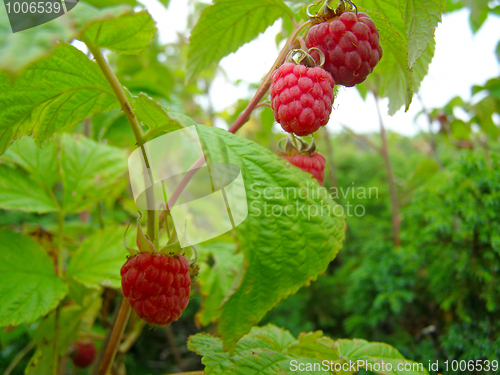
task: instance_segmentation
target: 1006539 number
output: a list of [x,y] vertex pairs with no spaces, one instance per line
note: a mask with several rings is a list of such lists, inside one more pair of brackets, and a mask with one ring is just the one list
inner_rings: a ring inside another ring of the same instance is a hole
[[496,372],[499,368],[499,362],[496,360],[488,361],[490,360],[468,360],[470,361],[463,360],[457,361],[459,360],[454,360],[450,361],[448,360],[444,362],[446,371],[450,370],[455,372],[460,371],[492,371]]
[[5,5],[8,13],[17,13],[15,14],[24,13],[38,14],[51,13],[59,13],[61,10],[61,2],[52,2],[48,1],[46,2],[6,2]]

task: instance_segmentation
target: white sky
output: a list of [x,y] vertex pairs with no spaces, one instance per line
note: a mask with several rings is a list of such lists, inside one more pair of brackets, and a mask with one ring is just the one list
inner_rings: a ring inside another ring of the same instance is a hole
[[[436,30],[436,52],[428,73],[420,88],[420,95],[427,108],[441,107],[456,95],[470,99],[472,85],[483,84],[490,78],[498,76],[500,67],[495,56],[495,51],[500,35],[500,18],[490,16],[479,32],[475,36],[471,32],[468,21],[469,11],[465,9],[444,15],[442,24]],[[236,102],[238,98],[248,97],[248,83],[258,83],[268,71],[279,52],[275,44],[275,35],[280,29],[280,20],[258,38],[222,60],[221,65],[227,74],[227,79],[220,75],[214,80],[211,92],[212,103],[216,111],[220,111]],[[340,89],[328,127],[331,131],[339,131],[343,123],[357,132],[378,131],[379,127],[374,99],[370,97],[364,102],[355,88]],[[171,0],[168,11],[155,0],[141,0],[147,7],[158,24],[161,42],[166,43],[176,41],[178,31],[186,30],[189,7],[187,0]],[[387,100],[382,101],[381,106],[385,124],[390,129],[408,135],[414,134],[420,129],[427,130],[428,126],[424,118],[420,116],[419,121],[415,122],[415,116],[422,108],[419,99],[415,96],[408,112],[401,110],[394,116],[387,115]],[[230,81],[243,80],[237,87]]]

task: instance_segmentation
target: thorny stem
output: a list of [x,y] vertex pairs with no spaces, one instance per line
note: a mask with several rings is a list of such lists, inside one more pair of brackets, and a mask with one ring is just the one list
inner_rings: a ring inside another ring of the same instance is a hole
[[[150,167],[146,152],[143,146],[145,141],[140,123],[134,113],[123,88],[105,59],[100,49],[92,45],[88,40],[83,40],[86,44],[103,73],[108,81],[120,103],[134,134],[138,145],[141,147],[147,169],[150,171]],[[126,298],[123,298],[118,315],[115,321],[109,342],[105,351],[105,353],[99,368],[98,375],[105,375],[109,372],[115,357],[126,325],[131,312],[131,307]],[[148,210],[147,221],[147,233],[150,239],[154,241],[154,210]],[[151,202],[152,197],[148,193],[148,207],[154,207],[154,202]]]

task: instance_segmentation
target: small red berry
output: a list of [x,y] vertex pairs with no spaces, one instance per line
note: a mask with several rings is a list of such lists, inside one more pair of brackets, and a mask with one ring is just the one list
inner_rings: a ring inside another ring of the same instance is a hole
[[[379,42],[379,34],[374,22],[366,13],[347,11],[327,22],[322,22],[312,26],[307,35],[305,41],[308,48],[317,47],[325,56],[324,69],[330,73],[337,84],[351,87],[364,81],[378,63],[382,56],[382,49]],[[318,52],[312,50],[311,55],[319,62]]]
[[94,343],[90,340],[80,340],[72,345],[70,356],[75,366],[82,368],[86,368],[94,361],[96,353],[96,348]]
[[169,256],[158,253],[142,252],[137,255],[129,258],[120,271],[122,278],[121,283],[124,296],[128,299],[132,307],[139,317],[151,324],[158,325],[167,325],[179,318],[189,302],[191,279],[189,274],[190,266],[188,261],[183,255]]
[[284,64],[273,73],[270,89],[271,105],[276,120],[286,132],[295,134],[301,136],[312,134],[320,128],[328,123],[334,99],[333,88],[335,84],[330,74],[321,68],[317,67],[309,67],[299,64],[290,63]]
[[310,173],[319,183],[322,187],[324,184],[324,179],[325,175],[324,173],[325,165],[326,161],[324,156],[317,152],[315,152],[310,155],[297,154],[290,156],[283,155],[282,157],[288,160],[292,164],[296,166],[306,172]]

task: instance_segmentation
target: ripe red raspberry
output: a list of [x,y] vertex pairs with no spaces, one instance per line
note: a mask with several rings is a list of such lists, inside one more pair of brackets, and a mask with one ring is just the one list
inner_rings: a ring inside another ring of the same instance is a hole
[[325,165],[326,161],[324,156],[319,153],[315,152],[309,156],[310,155],[297,154],[290,156],[283,155],[282,157],[288,160],[292,164],[298,167],[304,171],[310,173],[319,183],[322,187],[324,184],[324,173]]
[[70,356],[75,366],[82,368],[86,368],[92,363],[95,358],[96,352],[96,348],[94,343],[90,340],[80,340],[72,345],[70,352]]
[[[346,11],[337,18],[314,25],[309,31],[305,41],[308,48],[315,47],[322,51],[325,56],[324,69],[330,73],[337,84],[351,87],[364,81],[378,63],[382,56],[382,49],[379,43],[379,34],[375,24],[367,14],[359,12]],[[319,62],[319,57],[317,51],[312,51],[311,55]]]
[[293,63],[285,63],[273,73],[270,90],[271,100],[271,106],[274,111],[274,116],[277,122],[281,124],[282,128],[287,132],[302,136],[308,135],[313,133],[323,126],[327,124],[331,112],[334,99],[333,88],[335,83],[330,75],[324,69],[317,67],[308,67],[304,65],[297,65]]
[[135,312],[148,323],[158,325],[167,325],[179,318],[189,302],[191,279],[189,273],[190,266],[188,261],[183,255],[169,256],[158,253],[142,252],[137,255],[129,258],[121,269],[123,294],[129,301]]

